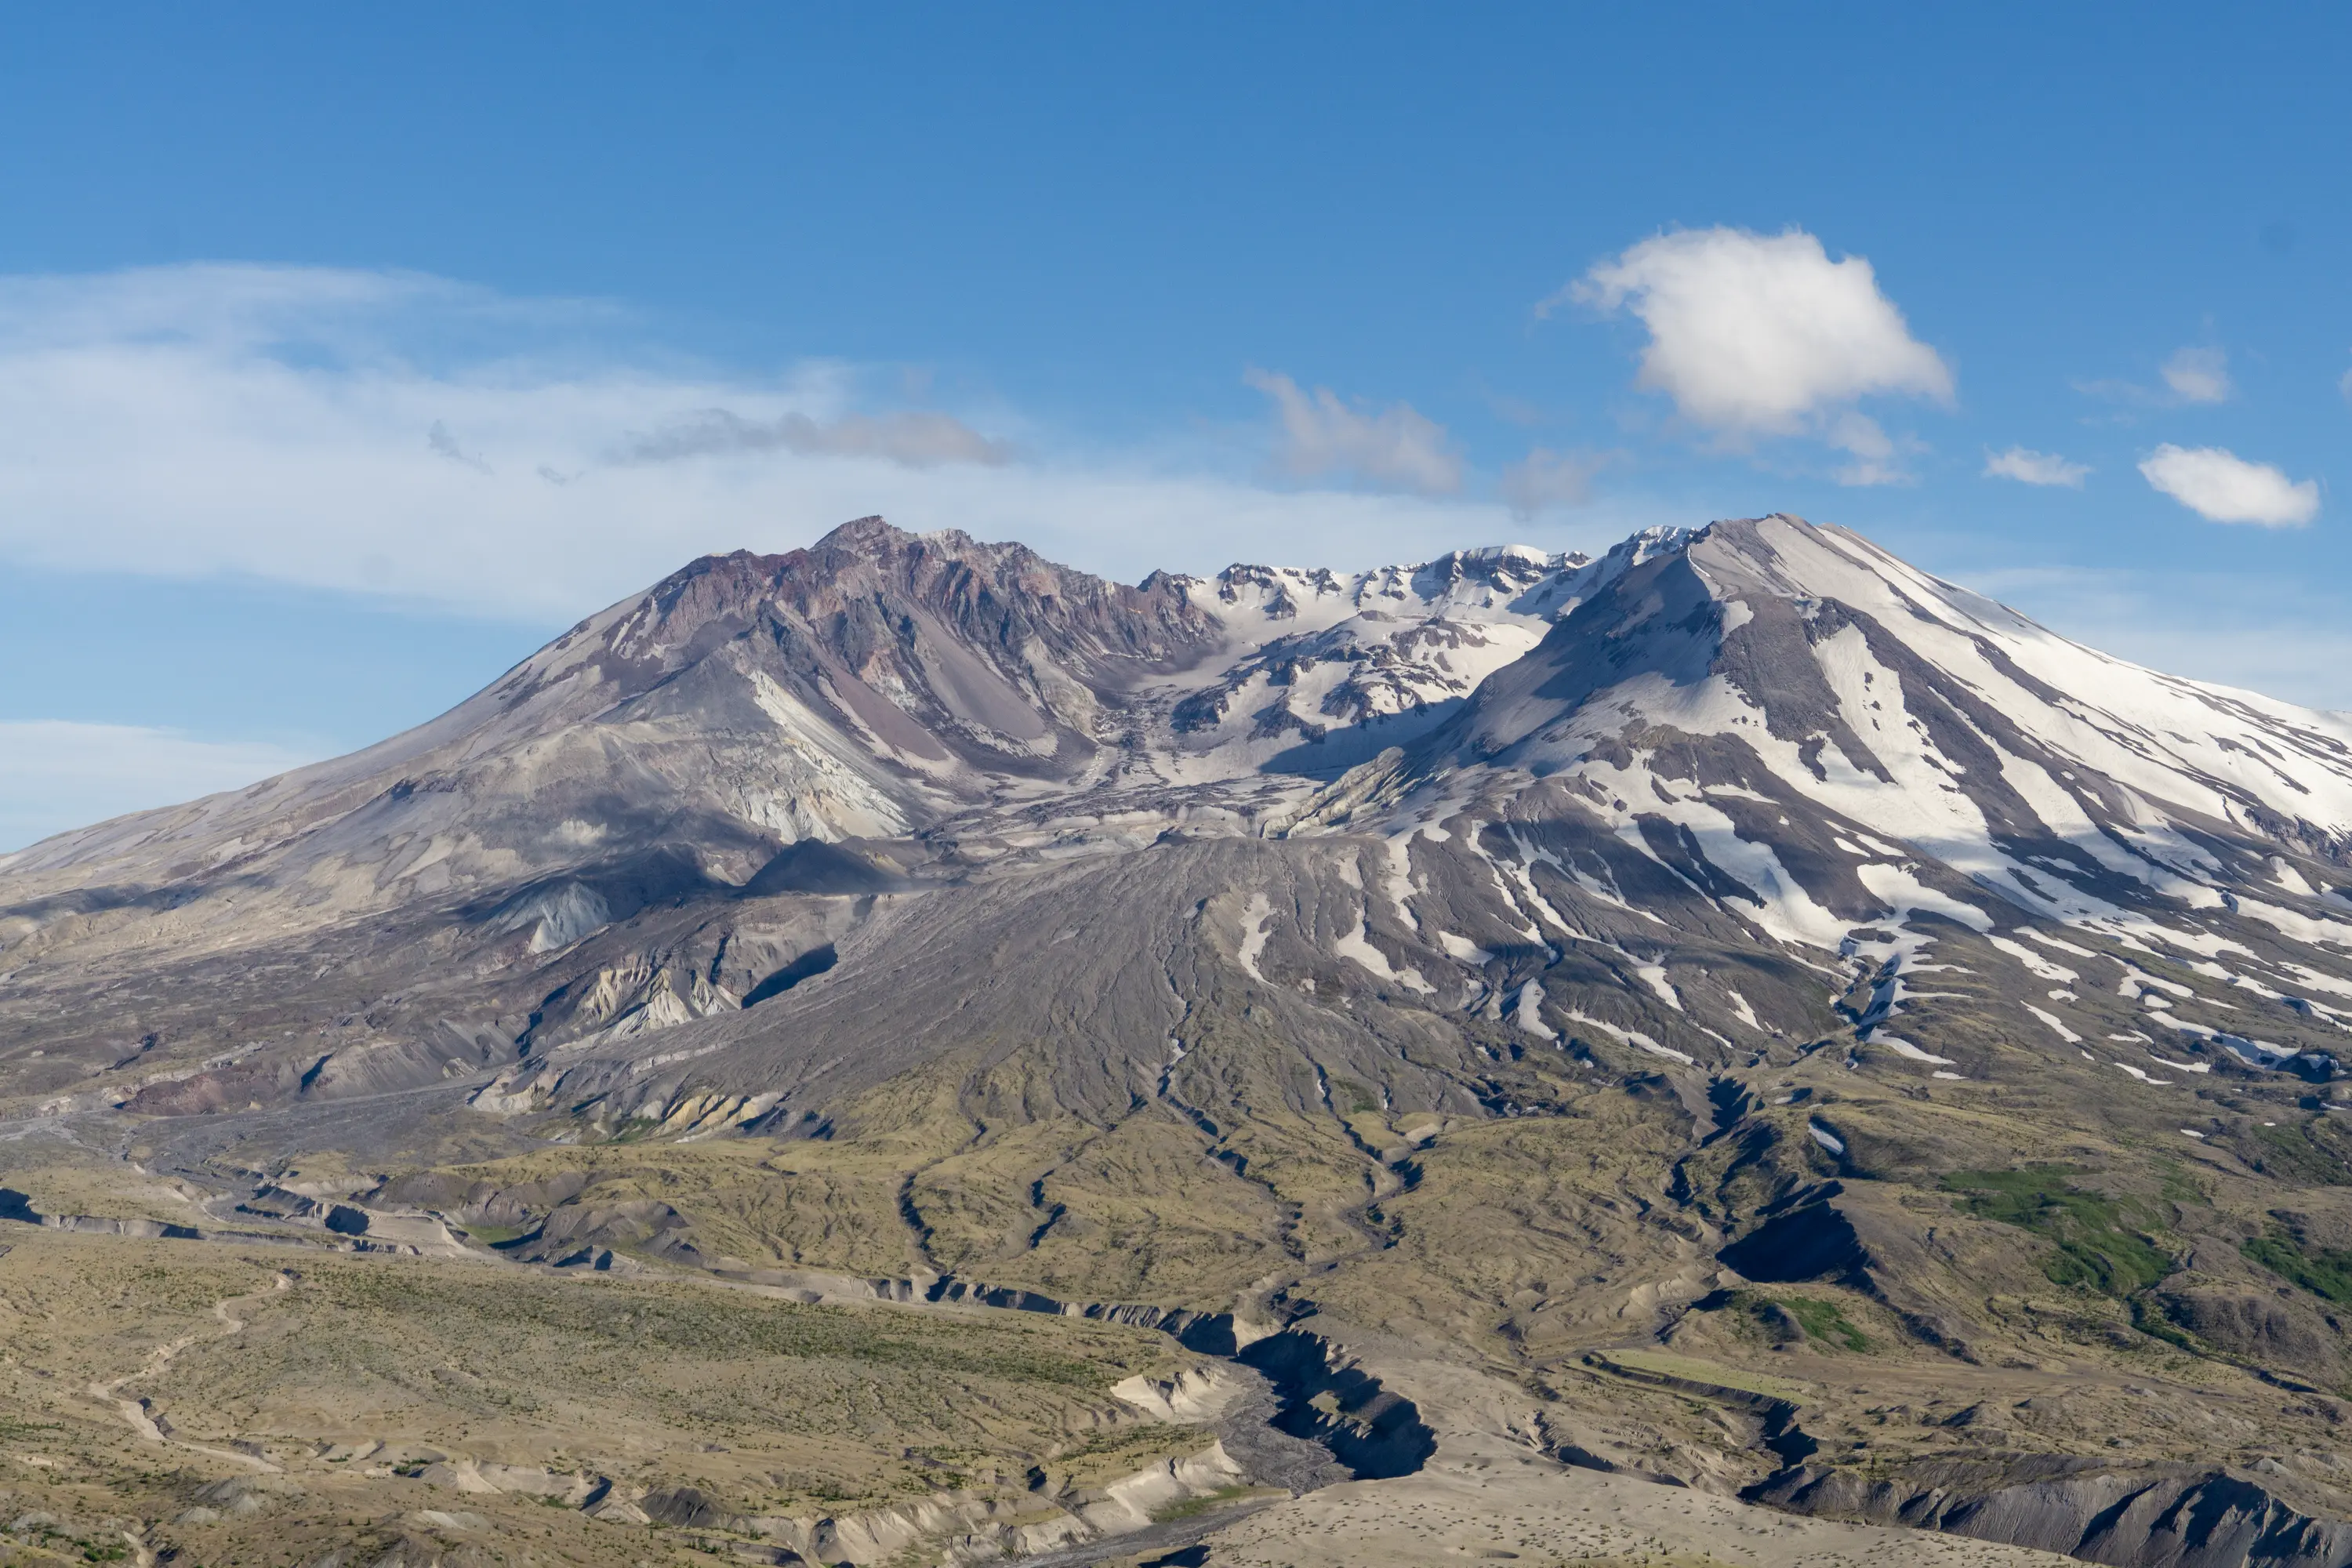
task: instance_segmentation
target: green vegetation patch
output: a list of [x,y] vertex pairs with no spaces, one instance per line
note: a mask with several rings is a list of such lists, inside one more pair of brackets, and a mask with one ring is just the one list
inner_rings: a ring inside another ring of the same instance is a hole
[[1867,1336],[1845,1316],[1836,1302],[1806,1297],[1772,1298],[1773,1303],[1797,1321],[1810,1340],[1843,1345],[1845,1350],[1868,1354],[1873,1347]]
[[1072,1330],[1058,1319],[1044,1335],[1016,1319],[944,1322],[890,1310],[730,1300],[692,1291],[617,1292],[504,1278],[490,1290],[418,1271],[339,1271],[320,1282],[336,1305],[436,1322],[452,1337],[488,1343],[519,1332],[626,1341],[642,1355],[673,1352],[708,1360],[738,1360],[758,1356],[824,1359],[950,1372],[1090,1390],[1100,1390],[1126,1373],[1157,1363],[1159,1349],[1142,1336]]
[[1873,1341],[1846,1316],[1837,1301],[1806,1296],[1781,1296],[1750,1289],[1733,1290],[1717,1305],[1744,1317],[1772,1336],[1785,1339],[1791,1323],[1810,1342],[1860,1353],[1872,1353]]
[[1614,1348],[1594,1352],[1591,1359],[1606,1369],[1646,1373],[1793,1401],[1804,1398],[1806,1391],[1798,1384],[1695,1357],[1664,1351]]
[[1150,1517],[1156,1522],[1168,1522],[1197,1517],[1254,1497],[1281,1495],[1276,1489],[1242,1484],[1221,1488],[1211,1493],[1177,1501],[1153,1510]]
[[2068,1178],[2083,1173],[2074,1166],[2042,1164],[2004,1171],[1963,1171],[1943,1177],[1944,1189],[1964,1194],[1963,1206],[1970,1215],[2027,1229],[2054,1243],[2057,1250],[2042,1263],[2043,1273],[2055,1284],[2092,1289],[2122,1299],[2161,1281],[2173,1268],[2172,1258],[2156,1243],[2153,1234],[2155,1215],[2143,1205],[2072,1185]]
[[2187,1173],[2179,1161],[2170,1157],[2161,1157],[2151,1162],[2160,1177],[2160,1195],[2167,1201],[2184,1205],[2203,1205],[2209,1202],[2208,1196]]
[[2133,1327],[2140,1332],[2183,1351],[2200,1355],[2209,1353],[2198,1342],[2167,1319],[2151,1302],[2150,1298],[2133,1299],[2128,1304]]
[[2250,1260],[2312,1293],[2333,1302],[2352,1305],[2352,1251],[2332,1250],[2309,1251],[2288,1234],[2277,1232],[2242,1242],[2241,1252]]
[[2283,1126],[2246,1126],[2234,1130],[2226,1141],[2232,1151],[2259,1173],[2282,1179],[2324,1185],[2352,1185],[2352,1139],[2331,1119],[2322,1116]]

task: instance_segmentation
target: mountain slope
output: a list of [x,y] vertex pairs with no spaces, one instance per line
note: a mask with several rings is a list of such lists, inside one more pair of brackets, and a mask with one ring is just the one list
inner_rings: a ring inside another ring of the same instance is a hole
[[1116,739],[1119,697],[1136,677],[1193,657],[1217,628],[1171,586],[1129,589],[1050,565],[1022,548],[903,535],[876,519],[846,525],[807,552],[707,559],[587,620],[442,719],[363,752],[226,795],[65,836],[0,860],[11,888],[94,895],[93,881],[147,892],[232,875],[275,890],[300,883],[306,896],[281,900],[289,924],[308,924],[670,849],[715,880],[740,884],[782,844],[902,833],[955,803],[1071,780]]
[[[551,1263],[595,1253],[741,1275],[809,1267],[1084,1301],[1250,1312],[1401,1334],[1526,1381],[1550,1452],[1802,1507],[1899,1513],[1873,1486],[1948,1499],[2044,1485],[2054,1521],[2157,1464],[2269,1466],[2251,1486],[2300,1520],[2352,1512],[2352,1486],[2322,1460],[2352,1390],[2352,1131],[2343,1090],[2352,1004],[2352,721],[2107,659],[1832,528],[1779,516],[1641,534],[1596,561],[1491,550],[1358,576],[1254,567],[1122,588],[972,540],[855,523],[803,553],[709,560],[588,622],[433,726],[247,793],[89,829],[0,861],[0,1092],[13,1110],[233,1198],[293,1158],[358,1171],[362,1201],[499,1229],[506,1256]],[[1736,1369],[1769,1353],[1805,1389],[1797,1427],[1752,1430],[1631,1393],[1645,1365]],[[2027,1517],[1937,1503],[1947,1530]]]

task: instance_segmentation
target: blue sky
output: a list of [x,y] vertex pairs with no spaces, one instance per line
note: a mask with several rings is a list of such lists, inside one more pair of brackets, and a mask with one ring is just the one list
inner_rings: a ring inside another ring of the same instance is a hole
[[1784,510],[1848,524],[2093,644],[2179,672],[2352,708],[2345,510],[2352,501],[2352,15],[2338,7],[1711,7],[652,8],[546,6],[15,8],[0,17],[0,846],[373,740],[457,700],[561,626],[708,549],[790,547],[858,512],[1008,538],[1119,577],[1253,557],[1359,566],[1498,538],[1591,549],[1642,525]]

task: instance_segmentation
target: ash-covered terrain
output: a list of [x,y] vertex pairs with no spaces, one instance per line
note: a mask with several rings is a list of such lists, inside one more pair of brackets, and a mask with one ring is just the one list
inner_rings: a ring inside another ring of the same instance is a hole
[[[1778,516],[1640,534],[1597,559],[1492,548],[1364,574],[1253,567],[1114,585],[1009,546],[857,521],[791,555],[710,557],[584,622],[442,719],[357,754],[187,805],[115,820],[0,858],[0,1259],[17,1490],[83,1487],[36,1509],[79,1531],[110,1496],[138,1551],[213,1562],[233,1537],[367,1561],[635,1561],[689,1539],[765,1562],[1267,1561],[1268,1542],[1325,1540],[1297,1560],[1406,1563],[1471,1487],[1519,1534],[1445,1545],[1545,1561],[1679,1551],[1699,1561],[2352,1564],[2352,719],[2158,674],[2088,650],[1839,530]],[[228,1352],[47,1329],[99,1269],[220,1272],[218,1297],[331,1341],[363,1309],[389,1326],[364,1397],[323,1357],[300,1397],[265,1394]],[[624,1381],[673,1380],[667,1402],[475,1362],[552,1333]],[[1009,1322],[1081,1338],[908,1380],[871,1369]],[[887,1345],[723,1327],[743,1301],[908,1327]],[[730,1334],[769,1372],[731,1415],[715,1392]],[[276,1486],[201,1500],[261,1462]]]

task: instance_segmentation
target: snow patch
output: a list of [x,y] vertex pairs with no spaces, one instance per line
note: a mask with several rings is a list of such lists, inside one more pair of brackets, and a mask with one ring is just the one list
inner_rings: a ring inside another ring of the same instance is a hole
[[1395,982],[1416,993],[1430,994],[1434,990],[1418,972],[1409,967],[1393,967],[1384,954],[1368,941],[1366,926],[1360,917],[1349,931],[1334,942],[1335,954],[1355,963],[1381,979]]
[[1440,943],[1448,955],[1466,963],[1482,966],[1495,961],[1495,954],[1452,931],[1440,931],[1438,935]]
[[1636,965],[1634,972],[1664,1003],[1678,1012],[1685,1010],[1680,995],[1667,981],[1664,965],[1653,963]]
[[1242,932],[1237,955],[1241,966],[1254,978],[1263,983],[1265,979],[1258,963],[1269,936],[1268,924],[1274,910],[1264,893],[1253,893],[1245,912],[1246,924]]
[[1988,934],[1986,940],[1998,950],[2014,958],[2038,977],[2063,984],[2074,982],[2080,978],[2079,972],[2048,961],[2022,944],[1999,934]]
[[1512,1012],[1514,1022],[1525,1032],[1547,1041],[1557,1040],[1557,1033],[1541,1019],[1541,1007],[1545,998],[1540,984],[1536,979],[1529,979],[1519,988]]
[[2053,1014],[2031,1004],[2021,1004],[2026,1011],[2032,1015],[2059,1036],[2065,1043],[2079,1044],[2083,1037],[2070,1028]]
[[1954,1059],[1932,1054],[1909,1042],[1880,1031],[1873,1031],[1869,1037],[1870,1044],[1887,1047],[1905,1058],[1929,1064],[1948,1066],[1953,1065]]
[[1686,1065],[1695,1065],[1695,1058],[1687,1054],[1663,1045],[1644,1033],[1618,1026],[1580,1012],[1570,1010],[1565,1015],[1571,1020],[1600,1030],[1623,1043],[1628,1044],[1651,1054],[1676,1060]]
[[2021,934],[2047,947],[2088,959],[2101,956],[2095,951],[2034,928],[2021,928]]

